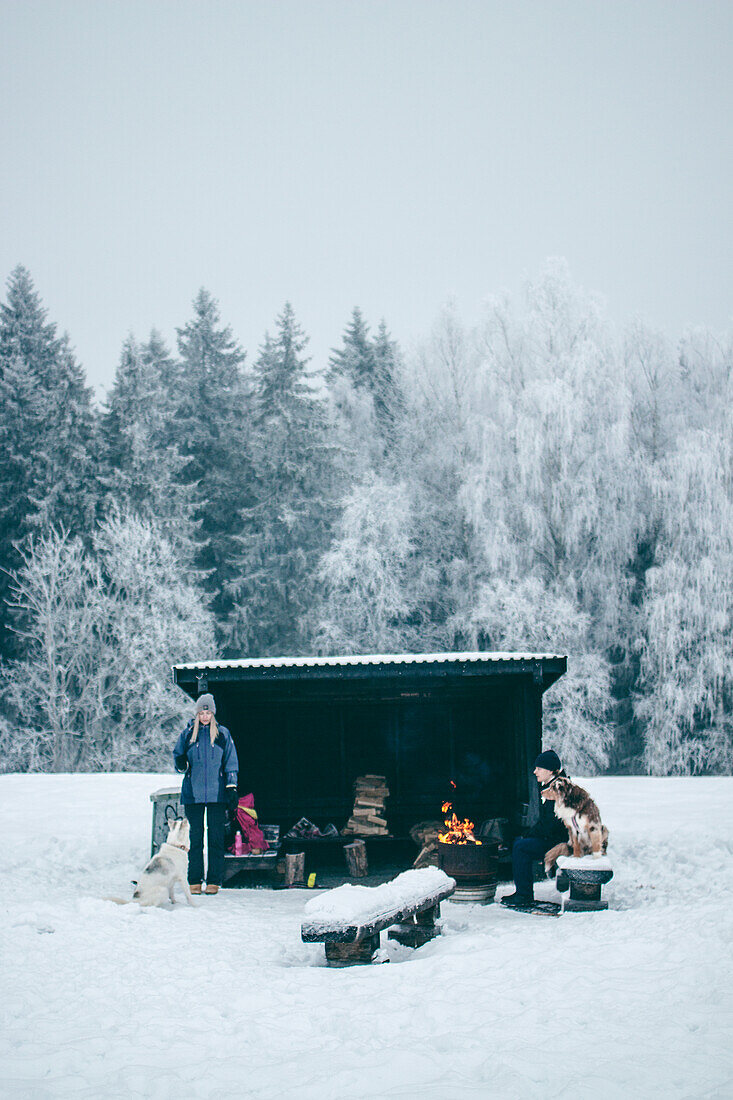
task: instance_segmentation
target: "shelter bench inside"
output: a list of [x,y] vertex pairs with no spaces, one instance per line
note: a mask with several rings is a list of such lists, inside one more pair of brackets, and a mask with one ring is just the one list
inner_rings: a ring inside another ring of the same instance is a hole
[[269,825],[265,824],[260,827],[269,846],[267,851],[261,854],[250,854],[237,855],[227,852],[225,853],[222,886],[241,871],[270,872],[275,875],[279,874],[278,869],[278,863],[280,856],[280,827],[276,825]]
[[303,942],[324,942],[327,965],[335,967],[369,963],[378,949],[380,931],[390,928],[389,937],[409,946],[419,947],[439,933],[436,921],[440,914],[440,902],[453,894],[457,883],[435,866],[421,869],[406,871],[391,881],[375,887],[345,885],[325,892],[307,903],[301,933]]

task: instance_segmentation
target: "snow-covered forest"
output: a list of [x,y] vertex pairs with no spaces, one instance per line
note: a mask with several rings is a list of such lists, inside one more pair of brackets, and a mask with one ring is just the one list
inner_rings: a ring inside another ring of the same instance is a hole
[[729,772],[733,763],[733,343],[730,336],[691,328],[676,346],[638,320],[620,331],[611,324],[600,301],[574,283],[564,262],[553,260],[517,298],[492,298],[472,327],[448,307],[418,347],[403,353],[384,322],[352,311],[327,363],[309,361],[307,336],[287,303],[256,351],[245,354],[208,291],[200,290],[172,349],[157,332],[124,340],[113,387],[99,408],[69,338],[50,319],[28,271],[20,266],[10,275],[0,317],[0,652],[1,658],[0,770],[144,770],[167,765],[171,737],[180,724],[182,698],[169,680],[171,663],[220,656],[467,650],[527,650],[568,653],[568,674],[545,696],[545,736],[574,770],[666,774]]

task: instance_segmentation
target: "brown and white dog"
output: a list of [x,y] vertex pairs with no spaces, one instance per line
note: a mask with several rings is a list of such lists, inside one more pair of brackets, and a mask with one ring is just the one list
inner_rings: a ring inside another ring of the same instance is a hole
[[558,844],[546,853],[544,859],[546,873],[551,874],[559,857],[572,855],[577,858],[591,853],[595,859],[607,854],[608,830],[602,823],[598,807],[587,791],[572,782],[567,776],[557,775],[541,789],[542,800],[553,801],[555,814],[568,828],[569,842]]

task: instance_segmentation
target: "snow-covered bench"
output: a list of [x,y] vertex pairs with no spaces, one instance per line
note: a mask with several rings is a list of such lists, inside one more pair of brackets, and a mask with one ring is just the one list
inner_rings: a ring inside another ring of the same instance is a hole
[[379,945],[379,932],[393,926],[390,937],[417,948],[439,933],[435,923],[440,914],[440,902],[452,894],[456,886],[455,881],[435,866],[404,872],[391,881],[375,887],[347,884],[325,892],[307,903],[300,933],[304,942],[324,942],[328,965],[341,966],[370,962]]

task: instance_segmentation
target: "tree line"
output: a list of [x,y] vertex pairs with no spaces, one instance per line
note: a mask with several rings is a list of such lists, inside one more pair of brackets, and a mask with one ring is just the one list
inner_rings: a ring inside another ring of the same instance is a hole
[[733,545],[732,365],[731,338],[690,329],[676,347],[640,321],[616,333],[598,300],[574,284],[563,261],[553,261],[518,296],[490,299],[478,324],[468,328],[449,307],[417,348],[404,356],[383,322],[373,329],[355,308],[326,365],[309,360],[306,336],[287,303],[250,361],[222,318],[215,298],[201,289],[172,351],[158,332],[124,341],[112,388],[98,408],[67,336],[58,332],[23,266],[11,273],[0,312],[0,623],[0,767],[6,770],[144,768],[165,765],[182,706],[168,672],[173,662],[231,656],[500,650],[568,653],[568,673],[545,695],[545,736],[573,769],[682,774],[729,772],[733,763],[733,632],[731,628]]

